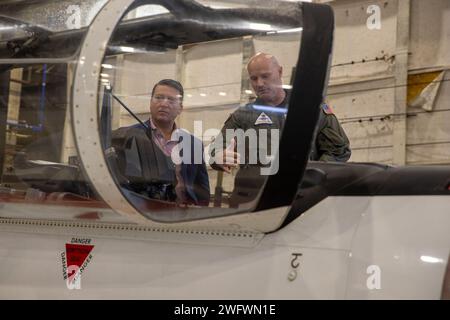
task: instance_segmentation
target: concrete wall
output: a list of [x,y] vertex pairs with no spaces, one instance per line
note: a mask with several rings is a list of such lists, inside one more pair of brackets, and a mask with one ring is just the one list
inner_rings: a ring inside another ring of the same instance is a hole
[[[397,45],[398,10],[399,2],[405,0],[373,1],[336,0],[327,2],[334,8],[336,20],[336,38],[328,98],[351,140],[353,151],[351,161],[375,161],[389,164],[393,162],[394,133],[395,101],[396,87],[405,86],[405,82],[396,81],[395,70],[399,63],[395,57],[399,52]],[[438,70],[446,71],[450,65],[449,47],[450,43],[450,2],[446,0],[433,0],[429,1],[411,0],[408,67],[409,75]],[[447,71],[438,91],[432,112],[426,112],[421,108],[408,107],[406,119],[406,164],[450,164],[450,123],[448,79],[449,75]],[[379,6],[381,15],[381,29],[370,30],[367,26],[367,20],[372,15],[366,11],[372,5]]]
[[408,124],[408,135],[407,158],[409,164],[435,163],[450,163],[450,73],[449,69],[450,65],[450,1],[442,0],[431,0],[427,1],[413,0],[412,5],[412,19],[410,51],[411,51],[410,66],[411,71],[417,71],[435,68],[447,70],[437,95],[433,112],[425,113],[421,109],[412,108],[411,112],[421,112],[418,116],[410,118]]

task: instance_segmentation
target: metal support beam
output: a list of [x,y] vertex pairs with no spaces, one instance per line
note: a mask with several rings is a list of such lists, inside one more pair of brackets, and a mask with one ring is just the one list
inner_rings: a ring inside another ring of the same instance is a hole
[[[23,68],[18,68],[11,70],[10,77],[8,102],[7,121],[15,122],[18,123],[19,121],[20,106],[21,102],[22,86]],[[15,131],[8,130],[6,134],[6,141],[5,156],[3,166],[3,172],[7,172],[7,168],[12,166],[14,156],[11,152],[15,149],[16,145],[17,139]]]
[[242,42],[242,62],[241,85],[241,99],[240,104],[243,105],[248,104],[249,96],[246,92],[246,90],[250,90],[250,83],[247,70],[247,65],[250,59],[255,53],[253,38],[252,36],[246,36],[248,37],[243,37]]
[[408,61],[410,34],[410,16],[411,4],[410,0],[398,0],[396,45],[395,76],[395,82],[396,86],[395,93],[395,104],[393,114],[398,116],[394,116],[393,137],[393,164],[398,165],[406,165],[406,152],[407,120],[407,91],[408,69]]
[[[111,84],[113,88],[113,93],[119,93],[123,94],[122,87],[122,81],[125,81],[123,76],[124,72],[124,62],[125,58],[124,55],[119,55],[115,58],[115,62],[110,63],[113,64],[113,70],[111,73],[111,78],[115,80]],[[122,118],[122,114],[128,114],[120,105],[117,101],[113,100],[112,109],[112,128],[113,130],[123,126]]]
[[0,183],[3,175],[3,169],[4,161],[6,153],[5,147],[6,139],[6,133],[8,105],[9,90],[10,78],[10,72],[4,72],[0,74]]
[[[184,50],[183,46],[179,46],[176,51],[175,56],[175,74],[174,79],[178,81],[182,84],[186,83],[185,82],[185,57]],[[181,127],[181,123],[183,122],[183,113],[181,113],[181,115],[175,120],[177,125],[177,126]]]
[[76,150],[71,122],[71,114],[70,110],[71,106],[71,92],[73,83],[74,69],[75,68],[74,64],[68,64],[66,69],[67,71],[67,80],[66,99],[67,103],[64,128],[63,133],[62,145],[61,152],[60,163],[67,163],[70,156],[76,156]]

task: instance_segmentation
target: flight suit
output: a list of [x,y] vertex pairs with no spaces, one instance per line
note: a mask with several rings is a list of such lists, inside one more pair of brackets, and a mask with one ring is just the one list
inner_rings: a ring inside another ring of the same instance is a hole
[[[317,133],[313,142],[310,155],[310,160],[315,161],[326,161],[345,162],[349,160],[351,153],[349,140],[339,122],[330,107],[326,104],[321,104],[321,111],[319,115]],[[269,130],[267,145],[271,146],[271,140],[270,129],[277,129],[282,130],[286,117],[289,94],[288,92],[285,99],[278,107],[266,107],[259,99],[240,108],[230,115],[226,121],[221,131],[221,135],[223,139],[223,145],[224,147],[231,142],[226,140],[226,129],[242,129],[245,131],[252,129],[258,130],[265,129]],[[244,163],[248,163],[248,152],[246,152]],[[250,146],[251,149],[259,146],[259,138],[258,141],[258,146]]]

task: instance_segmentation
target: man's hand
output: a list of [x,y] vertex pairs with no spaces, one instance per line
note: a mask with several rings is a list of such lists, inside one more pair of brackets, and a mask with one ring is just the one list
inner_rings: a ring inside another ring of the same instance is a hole
[[230,174],[232,169],[238,167],[238,166],[240,162],[240,154],[236,152],[235,151],[236,146],[236,142],[235,138],[233,138],[230,144],[227,148],[222,151],[218,151],[215,156],[214,158],[216,167]]

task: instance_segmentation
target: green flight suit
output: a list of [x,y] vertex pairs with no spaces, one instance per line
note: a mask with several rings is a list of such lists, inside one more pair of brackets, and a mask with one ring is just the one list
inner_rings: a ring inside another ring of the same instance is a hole
[[[310,160],[315,161],[326,161],[345,162],[349,160],[351,153],[349,140],[338,120],[326,104],[322,104],[318,122],[318,126],[317,133],[312,145],[310,156]],[[269,130],[268,135],[267,145],[271,146],[271,138],[270,129],[277,129],[282,130],[285,120],[289,95],[287,94],[285,99],[278,107],[265,107],[262,102],[257,99],[254,103],[250,103],[236,110],[226,121],[221,131],[222,141],[224,147],[231,142],[226,140],[226,130],[230,129],[234,130],[239,129],[246,131],[250,129],[258,130],[263,129]],[[268,117],[266,121],[258,121],[263,113]],[[259,138],[257,146],[247,146],[251,151],[259,147]],[[246,152],[244,163],[248,163],[248,156],[249,152]]]

